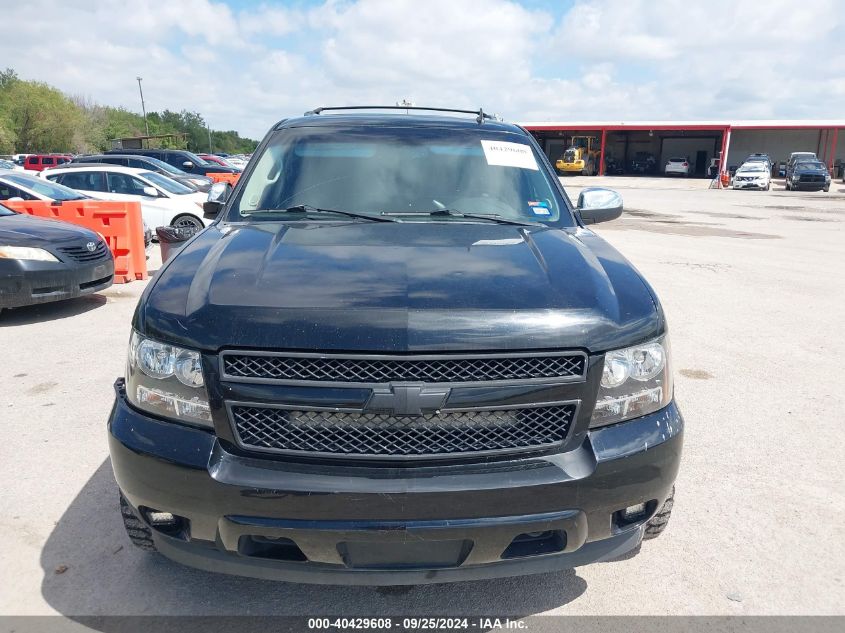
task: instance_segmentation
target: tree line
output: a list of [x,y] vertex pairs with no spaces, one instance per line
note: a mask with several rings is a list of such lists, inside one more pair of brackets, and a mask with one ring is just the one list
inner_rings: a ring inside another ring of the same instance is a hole
[[[111,139],[145,135],[144,116],[126,109],[100,105],[81,97],[69,96],[43,82],[27,81],[20,78],[13,69],[0,70],[0,154],[27,153],[84,153],[102,151],[111,148]],[[156,143],[162,147],[184,148],[196,152],[209,152],[209,133],[202,115],[185,110],[178,112],[165,110],[161,112],[147,112],[147,121],[150,135],[175,134],[174,140]],[[250,153],[257,147],[257,141],[241,137],[236,130],[220,131],[211,131],[211,141],[214,151],[233,154]]]

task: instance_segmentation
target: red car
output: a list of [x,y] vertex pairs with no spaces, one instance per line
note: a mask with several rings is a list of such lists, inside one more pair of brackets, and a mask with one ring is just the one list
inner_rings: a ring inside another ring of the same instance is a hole
[[217,164],[231,169],[235,169],[241,171],[240,169],[234,166],[229,163],[223,158],[215,155],[202,153],[204,154],[198,154],[201,158],[207,162]]
[[26,157],[23,165],[25,170],[40,171],[54,167],[65,163],[69,163],[72,159],[71,155],[57,154],[33,154]]

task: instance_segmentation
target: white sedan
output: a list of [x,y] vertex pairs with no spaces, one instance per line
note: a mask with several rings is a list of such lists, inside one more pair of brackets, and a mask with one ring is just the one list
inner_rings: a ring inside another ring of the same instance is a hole
[[671,157],[667,162],[664,168],[664,173],[667,175],[675,174],[676,175],[689,176],[692,174],[693,168],[691,163],[688,158],[680,157]]
[[733,189],[756,189],[769,190],[770,186],[770,174],[767,168],[767,163],[756,161],[744,163],[738,168],[733,179],[732,185]]
[[202,203],[207,200],[207,194],[195,191],[161,174],[150,171],[106,164],[81,164],[75,167],[63,167],[42,171],[40,176],[95,198],[102,199],[132,201],[140,202],[144,219],[150,227],[170,226],[203,228],[212,222],[203,217]]

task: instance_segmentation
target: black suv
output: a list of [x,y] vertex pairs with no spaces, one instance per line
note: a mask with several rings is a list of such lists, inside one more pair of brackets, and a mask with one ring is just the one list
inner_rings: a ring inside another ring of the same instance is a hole
[[674,400],[666,320],[654,291],[627,260],[585,225],[620,216],[622,200],[612,190],[587,188],[573,207],[541,148],[526,130],[479,113],[396,114],[335,107],[282,121],[270,130],[234,190],[216,184],[205,211],[218,218],[164,265],[146,289],[134,317],[125,377],[116,382],[116,399],[108,425],[111,457],[128,535],[135,544],[186,564],[215,571],[303,582],[384,585],[428,583],[546,572],[621,556],[666,528],[681,456],[683,420]]
[[107,151],[106,154],[136,155],[149,156],[162,161],[190,174],[204,175],[211,173],[240,173],[239,170],[207,162],[195,154],[186,150],[158,149],[116,149]]

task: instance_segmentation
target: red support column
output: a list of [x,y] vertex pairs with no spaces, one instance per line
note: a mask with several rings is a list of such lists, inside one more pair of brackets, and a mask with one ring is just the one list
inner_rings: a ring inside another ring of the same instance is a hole
[[832,137],[831,148],[828,157],[828,167],[831,172],[832,177],[833,175],[833,170],[836,157],[836,151],[838,140],[838,136],[839,128],[835,128],[831,131],[833,132]]
[[722,147],[721,148],[719,168],[719,175],[723,174],[727,172],[727,153],[729,149],[730,132],[731,128],[727,126],[723,131]]
[[605,156],[606,136],[607,130],[603,127],[601,136],[600,155],[599,168],[598,175],[602,176],[605,172]]

